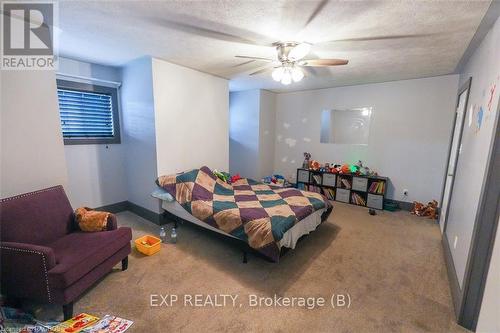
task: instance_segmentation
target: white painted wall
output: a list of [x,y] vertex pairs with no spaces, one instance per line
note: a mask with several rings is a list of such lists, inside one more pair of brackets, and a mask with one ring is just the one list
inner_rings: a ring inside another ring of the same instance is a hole
[[[64,145],[68,174],[68,194],[74,207],[85,206],[98,207],[128,200],[127,189],[124,144],[88,144],[84,145]],[[117,82],[121,82],[121,72],[119,68],[90,63],[59,57],[59,73]],[[83,82],[92,84],[92,81],[61,77],[63,79]],[[102,85],[110,85],[102,82],[96,83]],[[120,111],[120,125],[122,116]]]
[[[148,57],[143,57],[128,63],[122,68],[121,104],[122,108],[122,142],[125,152],[126,177],[128,200],[133,203],[156,213],[160,212],[159,201],[149,196],[156,186],[154,182],[157,177],[157,153],[155,123],[155,116],[153,96],[152,58]],[[169,78],[175,82],[177,78]]]
[[59,118],[55,75],[53,71],[38,70],[40,71],[0,71],[1,93],[1,110],[0,114],[1,130],[1,164],[0,193],[2,198],[11,196],[60,184],[67,188],[67,174],[62,135]]
[[274,174],[275,136],[276,100],[276,94],[268,91],[260,90],[260,102],[259,125],[259,159],[260,163],[259,168],[259,176],[257,179]]
[[[457,169],[446,229],[447,236],[452,244],[457,236],[457,243],[456,248],[451,247],[452,255],[459,282],[463,283],[468,255],[483,182],[492,141],[495,134],[494,125],[498,118],[498,110],[500,83],[500,18],[495,23],[477,49],[472,55],[461,74],[460,81],[465,82],[468,78],[472,77],[469,105],[482,106],[485,112],[481,129],[477,132],[474,125],[476,120],[475,113],[472,126],[465,125],[462,140],[462,150],[458,160]],[[477,328],[478,332],[500,332],[500,309],[499,305],[500,283],[500,264],[499,237],[497,230],[496,242],[491,262]],[[496,91],[490,111],[487,106],[489,99],[491,86],[496,83]],[[469,114],[465,117],[467,124]]]
[[259,171],[261,160],[259,157],[259,150],[260,94],[260,90],[249,90],[247,91],[231,92],[229,108],[230,109],[229,144],[229,173],[234,174],[239,173],[242,177],[255,179],[259,179]]
[[[296,169],[302,165],[304,151],[311,152],[312,158],[322,162],[351,163],[362,160],[364,164],[377,171],[380,175],[389,177],[392,185],[388,189],[388,198],[410,202],[414,200],[425,202],[435,199],[440,200],[447,154],[458,84],[458,74],[437,77],[344,87],[278,94],[276,101],[276,126],[275,171],[293,179],[296,177]],[[322,110],[335,108],[346,109],[356,107],[373,107],[368,146],[352,145],[320,144],[320,119]],[[409,189],[408,198],[402,196],[403,189]]]
[[157,175],[171,174],[205,165],[213,169],[228,170],[229,164],[229,142],[228,138],[229,122],[229,96],[227,80],[174,64],[158,59],[152,59],[152,74],[154,97],[154,115],[156,119],[156,133]]
[[263,177],[273,174],[274,166],[274,141],[276,98],[276,94],[267,91],[259,90],[247,90],[247,91],[230,92],[230,126],[229,131],[230,135],[229,162],[231,175],[238,173],[243,177],[259,180]]

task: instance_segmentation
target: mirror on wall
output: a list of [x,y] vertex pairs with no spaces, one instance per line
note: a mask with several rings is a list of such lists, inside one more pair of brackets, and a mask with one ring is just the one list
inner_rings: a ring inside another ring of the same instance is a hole
[[355,108],[343,110],[333,109],[323,110],[321,116],[320,142],[324,143],[368,145],[370,124],[373,108],[371,107],[364,107],[362,108]]

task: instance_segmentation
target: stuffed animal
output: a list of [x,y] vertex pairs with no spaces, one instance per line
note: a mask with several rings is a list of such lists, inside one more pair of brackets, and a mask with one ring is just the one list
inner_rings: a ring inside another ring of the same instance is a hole
[[241,177],[239,173],[236,173],[238,174],[232,176],[230,180],[231,183],[235,183],[237,180],[241,179]]
[[341,166],[339,173],[342,174],[349,174],[351,173],[349,164],[345,164]]
[[214,175],[220,179],[225,182],[228,182],[230,178],[230,176],[227,172],[223,172],[219,171],[216,169],[214,169],[213,172]]
[[436,200],[432,200],[432,201],[428,203],[426,208],[423,213],[423,216],[426,216],[431,219],[437,219],[438,216],[437,211],[438,202]]
[[310,167],[310,162],[311,154],[307,152],[305,152],[303,153],[304,157],[303,168],[306,169]]
[[425,205],[419,202],[415,201],[413,203],[413,207],[410,213],[414,215],[421,216],[422,213],[424,209]]
[[427,217],[431,219],[437,219],[438,215],[437,214],[437,210],[438,202],[435,200],[433,200],[426,205],[422,203],[415,201],[414,200],[413,207],[410,213],[419,216]]
[[319,170],[320,166],[320,163],[318,161],[312,160],[310,163],[310,169],[317,170]]

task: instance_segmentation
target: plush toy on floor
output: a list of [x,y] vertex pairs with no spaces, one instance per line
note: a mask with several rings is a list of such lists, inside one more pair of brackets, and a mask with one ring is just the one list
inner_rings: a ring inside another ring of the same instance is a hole
[[415,201],[412,208],[411,213],[417,216],[421,216],[425,217],[425,216],[431,219],[437,219],[438,215],[437,214],[437,210],[438,202],[435,200],[433,200],[426,205],[422,203]]

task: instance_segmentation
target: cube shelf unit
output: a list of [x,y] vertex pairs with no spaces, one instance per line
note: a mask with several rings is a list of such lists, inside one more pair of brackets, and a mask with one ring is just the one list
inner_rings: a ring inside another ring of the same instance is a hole
[[340,174],[304,169],[297,169],[297,188],[320,193],[326,196],[329,200],[333,200],[346,203],[382,210],[386,193],[388,178],[386,177],[357,175],[349,174]]

